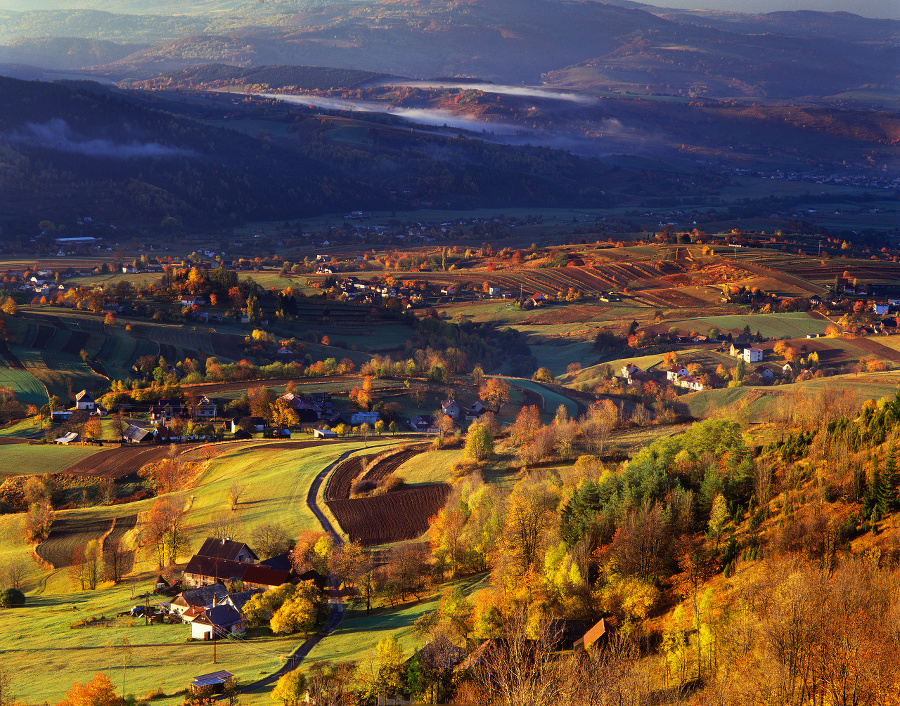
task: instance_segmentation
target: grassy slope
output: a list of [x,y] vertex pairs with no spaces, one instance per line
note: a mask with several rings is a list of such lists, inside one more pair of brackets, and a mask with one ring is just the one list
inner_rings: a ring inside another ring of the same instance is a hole
[[73,464],[100,451],[102,447],[73,445],[69,446],[36,444],[16,444],[0,446],[3,463],[0,467],[0,477],[24,474],[58,473]]
[[[364,610],[347,612],[342,623],[334,633],[314,647],[304,664],[310,664],[323,661],[362,661],[374,656],[377,643],[392,633],[396,636],[403,650],[405,658],[424,645],[424,641],[412,632],[412,624],[424,614],[438,608],[440,594],[433,594],[420,601],[391,608],[383,608],[367,617]],[[246,706],[269,706],[272,702],[272,686],[247,695],[241,700]],[[441,590],[448,590],[457,583],[469,595],[485,587],[486,579],[483,575],[443,585]]]
[[[112,627],[69,630],[70,621],[92,615],[112,615],[134,604],[129,585],[88,592],[72,592],[65,570],[42,572],[29,559],[29,547],[21,540],[23,515],[0,516],[0,563],[19,558],[27,563],[29,574],[25,587],[30,605],[19,611],[0,611],[0,650],[4,651],[4,666],[17,675],[12,688],[28,702],[59,701],[73,680],[86,680],[106,663],[103,645],[127,637],[135,647],[135,667],[129,670],[127,690],[141,696],[159,685],[168,695],[186,686],[194,675],[225,668],[248,681],[280,667],[280,656],[293,649],[300,638],[244,645],[219,645],[219,666],[211,665],[210,645],[185,644],[188,628],[181,626],[128,627],[124,620]],[[261,520],[284,522],[294,536],[303,528],[319,526],[304,502],[314,476],[342,452],[359,447],[357,443],[342,443],[312,449],[262,448],[255,444],[225,450],[198,479],[188,495],[195,496],[189,512],[191,547],[196,547],[207,535],[212,513],[225,507],[228,488],[233,478],[240,478],[248,486],[239,510],[245,534]],[[79,511],[106,518],[149,510],[153,499],[137,503]],[[153,565],[142,558],[135,570],[143,577],[134,592],[142,593],[155,573]],[[121,669],[112,675],[121,684]],[[22,447],[42,450],[54,447]],[[163,703],[177,703],[181,700],[169,699]],[[43,659],[33,659],[39,650]]]
[[405,462],[396,472],[409,485],[414,485],[439,482],[447,482],[450,477],[450,470],[454,463],[462,459],[464,455],[462,449],[446,449],[429,451],[419,455]]

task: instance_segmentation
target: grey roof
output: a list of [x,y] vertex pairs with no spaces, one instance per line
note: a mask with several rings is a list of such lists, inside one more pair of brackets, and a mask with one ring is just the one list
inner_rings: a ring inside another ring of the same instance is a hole
[[182,605],[204,607],[212,605],[214,601],[219,602],[225,600],[228,596],[228,592],[223,584],[214,583],[209,585],[183,591],[180,596],[172,602]]
[[129,424],[125,431],[123,432],[123,436],[136,442],[141,442],[152,433],[152,430],[143,428],[132,424]]
[[244,607],[254,595],[262,593],[262,589],[251,589],[229,594],[226,600],[228,604],[232,605],[237,610],[242,613]]
[[242,616],[233,606],[226,604],[221,604],[206,609],[205,614],[197,618],[195,622],[202,624],[209,624],[218,628],[228,628],[242,621]]
[[232,673],[225,670],[198,676],[193,679],[192,684],[199,687],[226,683],[235,677]]

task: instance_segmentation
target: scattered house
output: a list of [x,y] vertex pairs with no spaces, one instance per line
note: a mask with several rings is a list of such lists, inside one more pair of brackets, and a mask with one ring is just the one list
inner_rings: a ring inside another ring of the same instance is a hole
[[447,637],[441,635],[428,643],[417,652],[421,663],[433,669],[442,669],[447,670],[455,667],[467,657],[466,650],[453,644]]
[[459,406],[451,397],[441,402],[441,407],[444,414],[455,420],[459,417],[461,410]]
[[631,363],[626,363],[621,369],[622,377],[625,378],[628,383],[631,384],[631,380],[634,375],[641,372],[641,369],[637,366]]
[[763,350],[759,348],[755,347],[750,347],[743,350],[743,357],[746,362],[751,363],[759,362],[763,360]]
[[76,394],[76,408],[79,410],[93,411],[96,407],[96,403],[92,395],[85,389]]
[[236,634],[243,633],[246,628],[246,623],[241,613],[232,606],[226,603],[206,608],[203,613],[191,621],[191,638],[199,640],[209,640],[225,637],[229,634]]
[[337,437],[337,433],[330,429],[313,429],[313,437],[318,439],[335,438]]
[[774,379],[775,375],[772,369],[768,367],[761,367],[759,371],[760,378],[764,380],[770,380]]
[[263,432],[267,424],[265,419],[261,417],[237,417],[231,421],[231,430],[233,433],[237,433],[238,429],[243,429],[244,425],[241,423],[245,421],[253,432]]
[[194,418],[207,419],[214,419],[217,415],[217,406],[205,395],[199,399],[197,404],[193,406],[192,413]]
[[148,442],[153,440],[153,430],[140,427],[133,424],[129,424],[123,433],[123,439],[128,443],[141,443],[146,441]]
[[196,555],[241,562],[246,563],[253,563],[259,560],[258,556],[244,543],[235,541],[228,539],[207,538],[199,551],[197,551]]
[[553,619],[548,622],[547,631],[554,641],[556,650],[567,650],[572,649],[575,643],[582,638],[591,625],[587,620],[567,618]]
[[160,403],[151,407],[149,414],[150,421],[154,423],[169,424],[173,423],[177,417],[180,417],[182,409],[181,401],[173,400],[160,400]]
[[182,296],[179,303],[183,306],[200,306],[205,303],[203,297],[197,296]]
[[358,426],[364,423],[372,425],[379,421],[380,417],[377,412],[361,412],[352,414],[351,419],[351,426]]
[[55,443],[63,445],[68,445],[75,442],[79,439],[79,434],[75,432],[69,432],[63,436],[55,439]]
[[873,310],[876,315],[884,315],[888,314],[890,308],[888,303],[873,302]]
[[158,575],[156,579],[155,584],[154,590],[158,593],[163,591],[169,588],[170,586],[169,582],[161,575]]
[[689,372],[684,366],[676,365],[670,369],[666,371],[667,380],[673,381],[677,381],[679,377],[689,377]]
[[234,434],[234,440],[248,440],[253,438],[252,434],[242,429],[238,429]]
[[689,376],[682,376],[675,381],[675,385],[681,387],[695,391],[701,391],[706,388],[703,383],[696,378]]
[[413,432],[420,432],[435,433],[437,430],[434,418],[430,415],[419,415],[409,420],[409,425]]
[[243,614],[243,609],[244,607],[254,595],[258,595],[260,591],[256,589],[249,589],[238,592],[230,593],[223,603],[231,606],[240,613]]
[[782,368],[782,372],[789,375],[793,374],[793,370],[790,364],[786,363]]
[[194,555],[190,560],[183,571],[182,580],[184,585],[190,587],[199,587],[213,585],[223,581],[233,582],[241,580],[244,571],[248,564],[224,559]]
[[73,414],[74,413],[70,410],[61,409],[52,411],[50,416],[51,418],[51,422],[69,422]]
[[290,571],[280,570],[256,564],[246,566],[240,579],[243,585],[244,589],[257,589],[268,590],[282,585],[290,581]]
[[476,401],[466,409],[465,418],[468,421],[473,421],[478,419],[488,411],[482,404],[480,401]]
[[637,366],[631,363],[628,363],[621,368],[622,376],[630,386],[636,382],[644,382],[652,379],[651,376],[643,371]]
[[281,585],[290,581],[290,571],[281,571],[258,565],[226,560],[219,560],[206,557],[199,557],[194,555],[184,570],[183,580],[186,585],[209,585],[221,580],[241,583],[244,589],[258,589],[267,590]]
[[288,551],[265,560],[261,560],[258,565],[281,570],[289,571],[293,569],[291,557],[292,552]]
[[221,694],[233,683],[234,675],[227,671],[219,671],[213,673],[202,675],[194,678],[190,685],[191,693],[197,695],[210,693]]
[[608,629],[605,620],[602,618],[592,627],[578,640],[574,644],[574,651],[589,651],[595,647],[601,647],[608,637]]
[[224,585],[216,582],[208,585],[186,589],[170,603],[170,610],[182,617],[190,608],[202,609],[224,601],[228,596],[228,592]]

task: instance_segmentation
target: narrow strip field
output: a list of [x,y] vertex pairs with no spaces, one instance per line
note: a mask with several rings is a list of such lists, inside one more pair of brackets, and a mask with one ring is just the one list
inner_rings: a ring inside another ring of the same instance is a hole
[[111,521],[107,518],[97,518],[95,514],[86,515],[72,514],[67,514],[54,522],[49,538],[37,547],[36,551],[39,556],[56,568],[68,566],[72,563],[73,552],[80,546],[85,546],[89,541],[98,540],[111,528]]

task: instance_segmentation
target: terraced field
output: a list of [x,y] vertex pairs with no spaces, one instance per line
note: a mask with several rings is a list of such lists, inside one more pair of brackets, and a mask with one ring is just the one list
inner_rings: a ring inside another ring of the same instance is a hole
[[87,515],[67,514],[59,519],[53,524],[49,538],[35,549],[37,554],[55,568],[69,566],[72,562],[72,554],[77,547],[86,545],[89,541],[98,540],[112,527],[110,520],[98,518],[94,515]]

